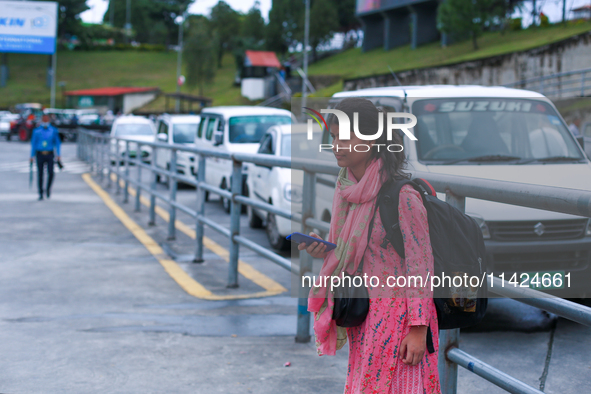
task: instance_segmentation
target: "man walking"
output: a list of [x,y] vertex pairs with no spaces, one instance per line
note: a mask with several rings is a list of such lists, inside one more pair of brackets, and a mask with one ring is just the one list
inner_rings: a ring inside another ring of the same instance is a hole
[[60,161],[60,149],[61,143],[57,129],[49,123],[50,119],[48,115],[44,114],[40,125],[33,130],[31,141],[31,153],[30,162],[32,163],[34,158],[36,158],[38,172],[38,180],[39,200],[43,200],[44,195],[43,182],[44,167],[47,163],[48,174],[48,178],[46,190],[46,197],[50,198],[51,187],[53,179],[54,169],[54,149],[57,156],[57,160]]

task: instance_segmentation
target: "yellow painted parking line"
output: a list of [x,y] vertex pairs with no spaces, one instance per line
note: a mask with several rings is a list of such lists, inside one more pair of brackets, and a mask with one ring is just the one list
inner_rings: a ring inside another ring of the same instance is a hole
[[[199,298],[211,300],[221,300],[255,298],[276,295],[287,291],[283,286],[261,273],[245,262],[239,260],[239,272],[245,277],[266,290],[265,291],[238,295],[215,295],[191,277],[174,261],[169,259],[159,245],[140,226],[136,224],[110,196],[107,192],[94,182],[89,173],[81,175],[85,181],[97,194],[119,219],[150,252],[159,262],[170,276],[189,294]],[[211,239],[204,237],[204,246],[211,250],[227,262],[229,261],[229,252]],[[192,238],[196,238],[195,231],[177,219],[174,227]],[[170,219],[167,211],[156,205],[155,212],[166,221]],[[140,197],[142,204],[149,206],[149,202],[145,197]],[[135,197],[135,189],[130,187],[129,194]]]

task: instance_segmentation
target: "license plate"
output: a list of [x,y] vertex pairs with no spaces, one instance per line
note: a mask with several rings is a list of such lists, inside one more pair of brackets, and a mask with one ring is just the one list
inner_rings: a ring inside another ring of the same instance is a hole
[[528,284],[530,288],[538,290],[561,289],[565,288],[565,275],[564,271],[541,271],[537,272],[527,272],[520,274],[520,282],[524,284]]

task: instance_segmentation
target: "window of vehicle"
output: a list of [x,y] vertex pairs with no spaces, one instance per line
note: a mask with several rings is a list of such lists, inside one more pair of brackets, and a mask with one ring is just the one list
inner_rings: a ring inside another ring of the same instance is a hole
[[208,120],[209,119],[203,116],[202,115],[198,130],[197,137],[201,139],[204,133],[204,132]]
[[273,139],[271,134],[266,134],[263,138],[260,143],[260,146],[257,153],[264,154],[273,154]]
[[168,125],[165,121],[161,121],[159,125],[158,132],[158,134],[162,133],[168,135]]
[[212,118],[214,117],[208,119],[206,134],[206,138],[207,140],[211,140],[212,138],[213,132],[215,128],[216,118]]
[[466,162],[503,162],[555,158],[563,158],[577,160],[583,159],[576,142],[552,106],[547,103],[535,100],[500,98],[460,98],[456,99],[430,99],[416,101],[411,108],[417,119],[414,134],[417,138],[417,148],[419,160],[439,162],[440,164]]
[[116,126],[115,132],[115,136],[143,135],[153,135],[153,131],[149,124],[141,123],[136,124],[120,124]]
[[259,143],[265,132],[272,126],[280,124],[291,124],[291,117],[287,116],[278,116],[274,115],[270,116],[260,116],[249,116],[231,117],[229,120],[229,141],[232,143]]
[[173,143],[193,143],[197,132],[198,124],[196,123],[189,123],[185,124],[173,124]]
[[[281,155],[284,156],[292,156],[292,138],[291,134],[284,134],[282,135],[281,144]],[[299,156],[295,155],[293,156],[297,157]]]

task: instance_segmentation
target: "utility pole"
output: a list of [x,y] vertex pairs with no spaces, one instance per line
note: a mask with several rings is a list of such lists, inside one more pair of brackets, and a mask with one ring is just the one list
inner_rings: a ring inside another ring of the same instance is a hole
[[303,59],[303,63],[304,79],[302,82],[302,114],[304,113],[303,109],[307,104],[307,92],[308,70],[308,47],[309,43],[310,7],[310,0],[305,0],[305,25],[304,38]]
[[109,0],[109,5],[110,17],[109,15],[110,23],[111,27],[114,27],[114,0]]
[[566,27],[566,0],[563,0],[562,9],[562,22]]
[[177,96],[175,105],[175,109],[176,113],[180,113],[180,96],[179,98],[181,87],[180,79],[181,75],[182,56],[183,46],[183,26],[186,18],[187,10],[182,13],[182,20],[180,21],[179,28],[178,44],[177,63],[177,86],[176,90]]
[[130,39],[131,29],[131,0],[127,0],[126,5],[126,18],[125,31],[126,43],[129,43]]

